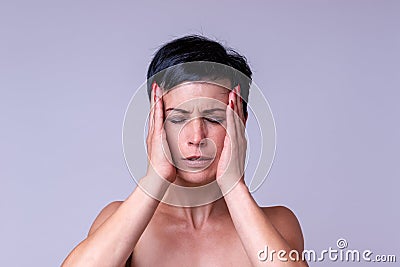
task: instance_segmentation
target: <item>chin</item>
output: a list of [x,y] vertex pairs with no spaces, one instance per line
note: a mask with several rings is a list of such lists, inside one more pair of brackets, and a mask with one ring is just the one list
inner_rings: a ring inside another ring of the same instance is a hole
[[198,172],[190,172],[179,170],[177,171],[177,175],[176,184],[183,186],[191,187],[202,186],[210,183],[216,180],[215,176],[216,178],[215,172],[206,169],[206,170]]

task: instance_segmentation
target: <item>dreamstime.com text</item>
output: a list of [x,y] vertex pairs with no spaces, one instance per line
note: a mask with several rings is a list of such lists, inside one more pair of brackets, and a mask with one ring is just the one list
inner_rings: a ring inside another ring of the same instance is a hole
[[374,254],[371,250],[367,250],[347,249],[348,245],[346,239],[341,238],[336,241],[337,249],[330,247],[327,249],[323,250],[318,253],[314,250],[304,250],[301,254],[296,250],[292,250],[288,253],[284,250],[275,251],[277,250],[269,250],[267,245],[261,250],[259,250],[257,256],[260,261],[284,261],[282,262],[290,261],[294,261],[321,262],[325,261],[340,262],[383,262],[392,263],[396,262],[396,255],[382,255]]

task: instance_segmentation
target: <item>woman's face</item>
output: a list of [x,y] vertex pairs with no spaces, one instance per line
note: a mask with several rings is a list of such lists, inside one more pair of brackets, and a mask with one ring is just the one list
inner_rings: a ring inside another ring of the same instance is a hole
[[218,162],[223,148],[226,131],[226,111],[230,84],[229,81],[220,81],[221,86],[215,84],[203,82],[197,82],[185,83],[167,92],[163,97],[164,105],[165,122],[164,126],[169,147],[173,162],[177,169],[177,178],[176,183],[185,186],[198,186],[203,185],[215,180]]

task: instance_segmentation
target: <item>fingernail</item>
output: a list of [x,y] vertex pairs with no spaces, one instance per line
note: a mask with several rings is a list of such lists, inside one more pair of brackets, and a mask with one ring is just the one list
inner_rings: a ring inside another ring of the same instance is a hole
[[230,100],[230,106],[233,110],[234,107],[233,100]]

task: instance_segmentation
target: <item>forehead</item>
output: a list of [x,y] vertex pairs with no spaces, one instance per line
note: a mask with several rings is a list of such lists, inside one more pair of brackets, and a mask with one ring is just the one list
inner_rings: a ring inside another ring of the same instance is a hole
[[215,105],[227,103],[230,85],[229,81],[222,80],[214,83],[208,82],[192,82],[184,83],[170,90],[164,95],[163,99],[165,104],[165,108],[180,106],[193,105],[209,105],[213,106]]

